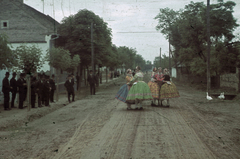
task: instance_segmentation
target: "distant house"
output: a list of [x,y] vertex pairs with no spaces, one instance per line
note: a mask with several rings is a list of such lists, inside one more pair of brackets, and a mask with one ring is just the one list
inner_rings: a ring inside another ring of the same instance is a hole
[[[24,4],[23,0],[0,0],[0,33],[4,33],[8,35],[9,39],[8,39],[14,49],[22,44],[31,45],[35,45],[39,46],[42,50],[44,55],[46,54],[46,50],[52,47],[54,41],[50,39],[56,34],[56,29],[59,24],[58,22],[49,16],[44,14],[25,4]],[[41,70],[45,71],[49,71],[54,72],[46,62]],[[4,78],[6,70],[0,70],[0,87],[2,84],[2,79]]]

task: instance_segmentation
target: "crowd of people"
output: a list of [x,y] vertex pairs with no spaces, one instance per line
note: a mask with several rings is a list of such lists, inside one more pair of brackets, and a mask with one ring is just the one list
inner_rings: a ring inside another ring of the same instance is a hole
[[[26,75],[25,73],[21,73],[19,78],[16,81],[16,72],[12,72],[12,77],[9,82],[9,72],[6,72],[5,77],[2,82],[2,91],[4,95],[4,110],[10,110],[13,108],[17,108],[14,104],[15,102],[17,93],[19,94],[18,109],[23,109],[24,107],[24,101],[26,101],[27,97],[27,90],[28,92],[27,86]],[[30,76],[30,80],[31,80],[30,84],[31,90],[30,94],[31,98],[31,106],[32,108],[36,108],[35,104],[36,102],[36,94],[38,97],[38,107],[49,106],[50,106],[49,102],[54,102],[54,92],[56,89],[54,77],[55,78],[54,74],[52,74],[51,79],[49,75],[42,74],[35,74]],[[9,107],[10,97],[10,92],[12,96],[11,101],[11,108]]]
[[[151,79],[148,83],[148,84],[143,81],[144,74],[139,66],[137,66],[134,72],[134,76],[131,69],[127,69],[126,83],[120,88],[115,97],[117,99],[127,104],[127,108],[128,110],[133,109],[130,105],[135,104],[135,110],[143,110],[142,101],[146,100],[150,100],[152,101],[151,106],[163,106],[168,107],[170,106],[169,101],[169,99],[174,98],[180,97],[179,93],[175,85],[171,80],[171,78],[168,70],[169,69],[165,68],[162,73],[162,69],[160,66],[157,70],[157,68],[154,68],[152,73],[151,74]],[[166,105],[163,105],[162,102],[164,100],[168,101]],[[155,102],[158,101],[158,104]]]

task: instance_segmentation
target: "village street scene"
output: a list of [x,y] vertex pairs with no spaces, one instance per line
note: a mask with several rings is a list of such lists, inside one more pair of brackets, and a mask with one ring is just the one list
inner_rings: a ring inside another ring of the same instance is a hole
[[131,1],[127,0],[119,1],[109,0],[105,1],[49,0],[0,0],[0,132],[0,159],[151,159],[240,159],[240,12],[240,4],[239,0],[226,1],[222,0],[168,1]]

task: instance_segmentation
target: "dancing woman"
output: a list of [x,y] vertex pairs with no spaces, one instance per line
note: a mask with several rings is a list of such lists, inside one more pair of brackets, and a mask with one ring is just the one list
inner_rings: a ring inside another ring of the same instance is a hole
[[148,83],[148,85],[152,94],[153,100],[151,104],[151,106],[156,106],[156,100],[160,99],[159,98],[159,93],[160,89],[159,91],[160,88],[157,82],[157,79],[158,75],[156,67],[153,69],[153,71],[151,75],[151,79]]
[[149,88],[149,87],[143,80],[144,75],[139,66],[137,66],[136,69],[136,73],[129,83],[130,84],[132,84],[132,86],[128,93],[128,95],[126,99],[127,103],[129,102],[131,103],[135,102],[135,107],[136,111],[138,109],[142,110],[143,109],[142,105],[142,101],[145,100],[152,100],[152,94]]
[[169,72],[167,68],[165,68],[164,71],[164,78],[163,83],[164,83],[161,88],[160,91],[160,99],[166,99],[167,101],[167,105],[165,106],[169,107],[170,106],[169,101],[170,98],[175,98],[180,97],[179,93],[174,83],[170,81],[170,77]]
[[[162,72],[162,68],[160,67],[158,68],[158,72],[155,76],[156,80],[157,85],[158,83],[159,89],[159,96],[158,101],[158,105],[161,105],[162,107],[162,100],[160,100],[160,93],[161,87],[164,83],[163,82],[164,78],[164,74]],[[161,101],[161,104],[159,104],[160,103],[159,100]]]
[[[125,103],[126,103],[126,98],[131,87],[131,85],[129,83],[132,78],[133,78],[131,69],[128,69],[127,72],[126,81],[127,83],[122,86],[117,93],[115,97],[117,99]],[[131,103],[127,103],[127,109],[131,109]]]

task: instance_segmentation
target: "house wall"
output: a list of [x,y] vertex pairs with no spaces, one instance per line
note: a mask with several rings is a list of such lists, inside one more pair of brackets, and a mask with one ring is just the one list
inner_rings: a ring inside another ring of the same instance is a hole
[[239,91],[239,70],[240,69],[236,68],[236,73],[232,73],[224,74],[220,76],[220,87],[226,87],[233,88],[237,91]]
[[172,77],[177,78],[177,73],[176,68],[172,68],[171,71],[172,71],[171,74]]
[[[23,44],[27,46],[30,46],[35,45],[41,49],[43,54],[42,56],[45,57],[47,53],[48,48],[49,50],[50,42],[50,36],[45,36],[45,43],[13,43],[11,44],[12,48],[10,49],[14,50],[19,46],[21,46]],[[42,71],[47,72],[45,71],[50,71],[50,67],[46,61],[41,69]]]

